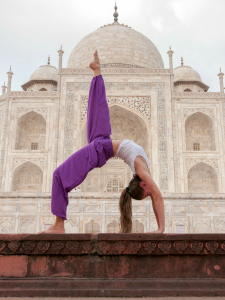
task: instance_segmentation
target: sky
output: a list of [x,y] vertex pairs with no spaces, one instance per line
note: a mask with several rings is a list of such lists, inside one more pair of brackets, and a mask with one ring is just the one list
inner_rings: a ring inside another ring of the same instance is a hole
[[[51,65],[58,67],[58,51],[61,45],[64,51],[63,62],[63,68],[67,68],[67,61],[73,49],[82,38],[102,26],[113,22],[113,17],[115,1],[111,0],[0,0],[0,86],[7,82],[7,73],[11,67],[14,74],[12,80],[12,90],[22,90],[21,85],[28,81],[32,73],[42,65],[46,64],[50,54]],[[170,46],[174,52],[173,57],[174,68],[181,65],[181,55],[184,60],[184,65],[190,66],[198,72],[203,82],[210,87],[209,91],[219,92],[219,81],[218,74],[221,68],[225,74],[225,0],[117,0],[118,11],[119,15],[118,21],[133,28],[148,37],[157,47],[163,59],[165,68],[169,68],[169,61],[167,52]]]

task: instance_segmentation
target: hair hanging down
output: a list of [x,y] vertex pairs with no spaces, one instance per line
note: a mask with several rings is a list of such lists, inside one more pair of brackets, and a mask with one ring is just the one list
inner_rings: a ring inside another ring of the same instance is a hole
[[140,200],[143,198],[144,190],[140,185],[141,180],[139,176],[136,175],[130,182],[128,188],[126,188],[122,191],[119,202],[120,214],[120,232],[123,233],[130,233],[132,230],[132,207],[131,198],[138,200]]

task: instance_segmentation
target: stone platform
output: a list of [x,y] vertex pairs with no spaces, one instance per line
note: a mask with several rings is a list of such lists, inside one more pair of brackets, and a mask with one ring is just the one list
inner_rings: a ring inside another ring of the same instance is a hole
[[46,235],[48,234],[34,235],[23,234],[21,235],[0,235],[0,297],[129,297],[138,297],[193,296],[225,296],[225,234],[182,234],[178,235],[170,234],[100,234],[96,235],[82,234]]

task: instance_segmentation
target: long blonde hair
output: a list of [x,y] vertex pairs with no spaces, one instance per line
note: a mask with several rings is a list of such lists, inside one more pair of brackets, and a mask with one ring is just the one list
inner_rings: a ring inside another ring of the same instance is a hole
[[141,180],[139,176],[136,175],[130,182],[127,188],[124,189],[121,194],[119,202],[120,214],[120,232],[123,233],[130,233],[132,230],[132,207],[131,198],[138,200],[142,199],[144,195],[144,190],[140,185]]

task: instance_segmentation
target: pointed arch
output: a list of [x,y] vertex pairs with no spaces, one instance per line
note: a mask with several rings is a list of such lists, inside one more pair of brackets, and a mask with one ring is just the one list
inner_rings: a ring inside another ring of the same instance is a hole
[[32,111],[30,111],[19,118],[17,122],[16,141],[15,149],[18,150],[43,150],[45,149],[46,127],[46,121],[44,117],[40,114],[36,112]]
[[29,161],[24,163],[16,168],[13,174],[12,187],[12,191],[35,192],[41,192],[42,190],[43,177],[43,173],[40,167]]
[[215,147],[215,143],[214,124],[212,118],[205,114],[201,112],[196,112],[188,117],[186,120],[185,125],[186,145],[186,149],[189,151],[211,151],[216,150]]
[[193,193],[214,193],[218,192],[218,186],[217,173],[213,167],[205,163],[201,162],[192,167],[189,171],[188,174],[188,192]]
[[[149,152],[150,144],[149,137],[150,137],[148,128],[149,124],[147,120],[140,113],[125,106],[117,103],[113,103],[112,105],[109,105],[110,117],[112,132],[111,138],[114,139],[120,139],[118,140],[128,139],[132,140],[139,145],[143,147],[143,148],[148,156]],[[82,128],[82,139],[81,144],[83,146],[87,144],[86,129],[86,122],[84,122]]]

